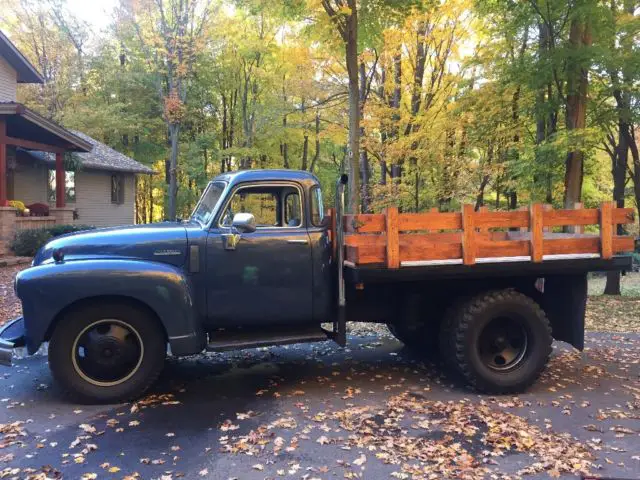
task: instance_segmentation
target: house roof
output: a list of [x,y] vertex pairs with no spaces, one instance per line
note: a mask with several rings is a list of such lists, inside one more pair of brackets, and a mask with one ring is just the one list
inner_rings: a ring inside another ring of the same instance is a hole
[[[73,134],[90,144],[92,147],[89,152],[73,153],[74,157],[78,159],[82,169],[89,169],[130,173],[151,174],[155,173],[152,169],[111,148],[89,136],[79,131],[71,130]],[[34,158],[52,165],[55,164],[55,156],[51,153],[36,151],[28,151],[24,151]]]
[[0,30],[0,57],[3,57],[17,73],[17,83],[44,83],[44,79],[38,71],[4,34]]
[[[0,102],[0,118],[7,122],[7,136],[16,139],[23,140],[29,142],[35,141],[69,151],[82,151],[87,152],[91,150],[92,144],[88,142],[52,121],[27,108],[22,104],[15,102]],[[22,145],[26,148],[28,145]]]

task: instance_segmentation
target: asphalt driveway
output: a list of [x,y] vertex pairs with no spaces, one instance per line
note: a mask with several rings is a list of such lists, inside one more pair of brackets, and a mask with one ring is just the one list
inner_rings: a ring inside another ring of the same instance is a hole
[[44,356],[21,359],[14,368],[0,370],[0,478],[69,478],[219,479],[446,478],[509,478],[520,474],[535,478],[574,478],[578,472],[589,471],[605,477],[640,478],[640,334],[588,334],[588,351],[581,354],[557,343],[550,367],[535,387],[521,396],[496,398],[472,393],[439,372],[440,368],[414,360],[393,338],[352,337],[345,351],[330,343],[272,348],[171,360],[153,393],[135,405],[83,406],[66,403],[51,381]]

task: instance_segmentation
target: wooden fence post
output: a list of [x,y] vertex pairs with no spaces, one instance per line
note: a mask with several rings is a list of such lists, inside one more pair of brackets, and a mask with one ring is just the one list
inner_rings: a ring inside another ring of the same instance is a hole
[[[584,234],[584,225],[577,225],[573,227],[573,233],[578,234]],[[577,202],[573,205],[575,210],[579,210],[583,208],[584,206],[582,202]]]
[[542,262],[543,258],[543,209],[542,204],[531,204],[530,211],[530,231],[531,253],[532,262]]
[[392,269],[396,269],[400,267],[399,236],[398,207],[388,207],[385,212],[386,228],[386,246],[387,268]]
[[468,265],[475,264],[476,250],[476,245],[475,241],[476,239],[474,221],[474,214],[475,216],[474,206],[469,204],[464,204],[462,210],[462,228],[463,226],[462,242],[463,264]]
[[602,202],[600,210],[600,236],[601,258],[606,259],[612,258],[613,254],[613,202]]

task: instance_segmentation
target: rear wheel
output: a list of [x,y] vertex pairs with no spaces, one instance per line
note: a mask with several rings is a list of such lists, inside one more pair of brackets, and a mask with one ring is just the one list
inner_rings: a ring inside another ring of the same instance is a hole
[[462,375],[467,382],[481,392],[503,394],[523,391],[537,379],[548,361],[551,351],[552,338],[550,324],[544,312],[534,300],[527,296],[514,290],[503,290],[480,294],[450,310],[444,320],[440,335],[440,347],[444,357],[454,371]]
[[67,314],[56,327],[49,344],[49,363],[53,375],[70,397],[76,401],[90,403],[113,403],[132,399],[143,394],[157,378],[163,368],[166,352],[166,344],[164,332],[156,320],[146,311],[127,304],[99,304],[80,308]]

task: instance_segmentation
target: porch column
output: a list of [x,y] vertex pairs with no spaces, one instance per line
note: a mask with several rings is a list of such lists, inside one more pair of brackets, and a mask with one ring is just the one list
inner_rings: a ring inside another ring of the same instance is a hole
[[7,199],[7,146],[5,138],[6,136],[6,121],[2,118],[0,118],[0,207],[8,206]]
[[65,207],[65,174],[63,160],[63,154],[60,152],[56,152],[55,156],[56,162],[55,161],[56,171],[56,207],[61,208]]

